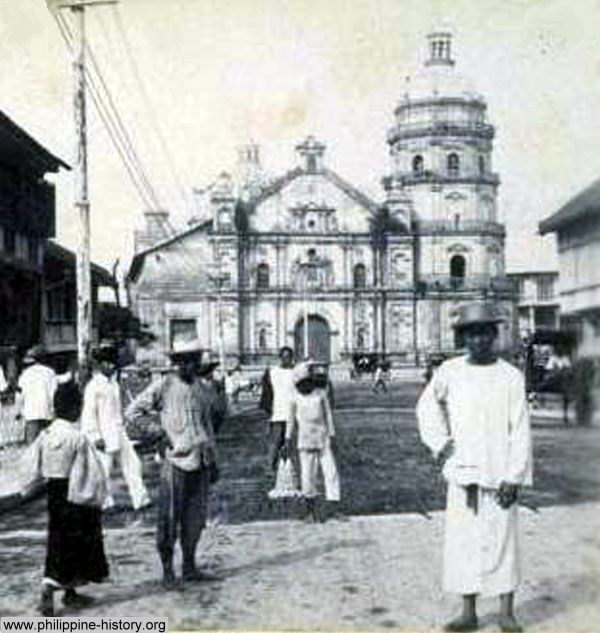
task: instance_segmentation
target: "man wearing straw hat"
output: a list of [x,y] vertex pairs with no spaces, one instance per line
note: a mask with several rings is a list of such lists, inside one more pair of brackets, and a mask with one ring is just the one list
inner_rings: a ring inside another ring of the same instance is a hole
[[467,354],[444,362],[435,373],[418,402],[417,415],[421,437],[443,468],[443,474],[448,484],[445,535],[443,584],[446,591],[463,595],[463,614],[445,626],[447,631],[472,631],[477,629],[476,599],[478,595],[500,596],[500,626],[502,631],[521,631],[513,610],[514,593],[520,581],[520,562],[517,525],[518,493],[521,486],[532,484],[532,467],[530,429],[523,374],[495,355],[494,346],[500,321],[491,304],[483,302],[461,305],[455,327],[462,337]]
[[209,487],[216,478],[215,442],[212,416],[214,404],[205,387],[199,383],[198,375],[213,371],[215,366],[197,340],[181,342],[173,347],[170,357],[176,369],[175,373],[153,383],[135,398],[126,411],[126,417],[132,419],[149,412],[158,412],[160,416],[165,458],[162,471],[158,495],[157,546],[163,569],[163,586],[167,589],[177,588],[173,564],[174,546],[179,537],[182,554],[182,577],[184,582],[215,580],[213,576],[197,569],[195,561],[196,548],[206,521]]

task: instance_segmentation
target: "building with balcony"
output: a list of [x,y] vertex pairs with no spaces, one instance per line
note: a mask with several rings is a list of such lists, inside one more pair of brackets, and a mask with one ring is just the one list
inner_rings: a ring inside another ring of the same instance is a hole
[[253,176],[236,180],[225,173],[206,192],[207,217],[172,235],[165,210],[147,212],[145,228],[137,234],[138,250],[127,278],[133,309],[159,338],[151,359],[160,362],[175,340],[200,336],[206,346],[216,350],[222,340],[227,353],[250,363],[272,362],[282,344],[295,348],[298,358],[308,354],[336,364],[363,352],[384,354],[394,363],[412,363],[431,352],[455,350],[457,344],[452,327],[453,316],[460,303],[484,298],[495,301],[506,322],[501,328],[500,346],[510,348],[516,334],[513,286],[504,273],[504,227],[497,218],[498,177],[492,170],[492,145],[495,129],[486,119],[486,103],[456,74],[449,33],[435,33],[428,37],[428,57],[422,70],[411,80],[395,112],[395,122],[387,137],[392,172],[383,178],[384,191],[379,201],[371,198],[326,166],[325,145],[311,136],[296,147],[297,165],[277,179],[261,177],[259,150],[254,144],[243,154],[252,164],[237,171]]
[[506,276],[514,285],[518,298],[518,322],[519,334],[521,338],[530,336],[537,332],[544,331],[557,331],[560,326],[560,306],[558,290],[559,275],[557,271],[530,271],[526,272],[510,273]]
[[10,350],[27,347],[41,338],[43,321],[41,308],[44,280],[44,261],[46,240],[55,235],[55,187],[45,179],[46,174],[58,172],[62,168],[69,168],[66,164],[47,150],[0,111],[0,354],[5,355]]
[[[14,377],[20,353],[35,343],[44,343],[51,355],[75,350],[76,320],[75,255],[52,240],[55,235],[55,192],[53,184],[45,180],[45,175],[69,166],[50,153],[0,111],[0,362],[6,366],[10,375]],[[92,264],[93,309],[95,314],[98,288],[102,286],[114,287],[114,281],[108,271]]]
[[[41,340],[49,354],[55,356],[72,356],[76,350],[77,342],[76,334],[77,320],[76,261],[76,257],[74,253],[53,241],[46,242],[44,257],[44,282],[41,306],[42,322],[42,333]],[[107,270],[93,263],[91,265],[92,343],[97,342],[99,338],[99,290],[104,287],[116,293],[117,287],[115,279]]]
[[556,233],[560,276],[559,293],[561,317],[564,326],[572,330],[576,334],[577,344],[576,352],[578,356],[600,358],[600,179],[573,198],[554,214],[540,223],[540,234]]

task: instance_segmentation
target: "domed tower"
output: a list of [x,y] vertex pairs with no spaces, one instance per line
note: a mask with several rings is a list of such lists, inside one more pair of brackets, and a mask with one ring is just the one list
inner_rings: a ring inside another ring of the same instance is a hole
[[407,78],[405,93],[395,110],[395,125],[389,130],[387,139],[393,163],[392,183],[413,200],[412,229],[416,237],[415,282],[422,299],[429,299],[431,304],[423,308],[423,319],[430,324],[427,345],[436,349],[454,347],[451,323],[452,312],[459,302],[483,297],[505,297],[510,289],[503,280],[505,227],[497,221],[497,193],[499,178],[493,171],[492,154],[495,129],[487,120],[485,101],[457,71],[452,52],[452,35],[447,32],[435,32],[427,36],[427,58],[422,68],[413,77]]

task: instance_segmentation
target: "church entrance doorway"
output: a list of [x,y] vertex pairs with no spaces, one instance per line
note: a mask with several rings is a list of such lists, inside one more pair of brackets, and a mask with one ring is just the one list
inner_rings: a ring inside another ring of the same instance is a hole
[[[326,320],[322,317],[318,315],[310,315],[308,318],[308,356],[320,363],[329,363],[331,352],[331,336],[329,326]],[[296,325],[294,334],[295,350],[296,360],[304,359],[307,355],[304,348],[305,344],[305,335],[304,318],[300,318]]]

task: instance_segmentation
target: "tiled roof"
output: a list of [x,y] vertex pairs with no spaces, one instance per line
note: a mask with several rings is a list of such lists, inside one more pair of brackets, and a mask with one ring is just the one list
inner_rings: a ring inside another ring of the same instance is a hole
[[539,225],[539,230],[542,235],[558,230],[564,226],[581,219],[585,217],[594,216],[600,217],[600,178],[593,183],[578,194],[554,214],[541,222]]

